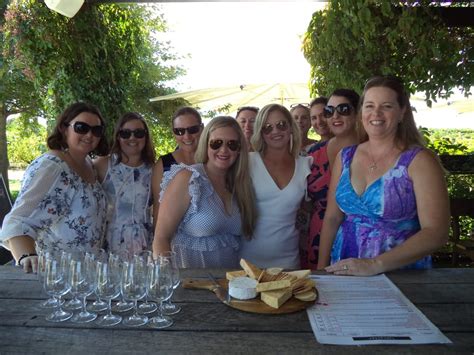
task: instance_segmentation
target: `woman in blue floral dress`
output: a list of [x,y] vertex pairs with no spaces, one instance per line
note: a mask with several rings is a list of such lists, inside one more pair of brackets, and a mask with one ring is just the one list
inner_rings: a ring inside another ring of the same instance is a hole
[[449,200],[442,167],[432,152],[423,147],[423,142],[415,124],[408,95],[399,79],[388,76],[373,78],[367,82],[362,99],[361,120],[368,138],[358,146],[346,147],[339,153],[333,168],[328,200],[328,206],[322,228],[318,267],[337,274],[350,275],[372,275],[400,268],[431,268],[430,254],[446,243],[449,229]]
[[56,126],[47,141],[50,150],[33,161],[26,170],[20,192],[10,213],[5,217],[0,234],[0,243],[10,250],[18,264],[22,266],[26,272],[37,271],[37,257],[35,251],[35,242],[42,248],[54,247],[66,250],[81,248],[87,251],[94,251],[102,247],[102,240],[105,230],[105,221],[106,199],[89,155],[93,152],[103,156],[108,150],[104,135],[105,129],[104,119],[97,108],[91,105],[79,102],[71,105],[59,116]]
[[114,142],[112,146],[110,156],[99,158],[94,162],[98,170],[100,179],[107,196],[108,203],[107,212],[107,223],[105,243],[105,249],[118,254],[126,252],[133,254],[145,250],[151,250],[153,231],[151,216],[151,207],[153,200],[151,189],[151,180],[152,168],[155,161],[155,154],[147,125],[144,119],[140,114],[133,112],[125,113],[117,122],[114,133]]

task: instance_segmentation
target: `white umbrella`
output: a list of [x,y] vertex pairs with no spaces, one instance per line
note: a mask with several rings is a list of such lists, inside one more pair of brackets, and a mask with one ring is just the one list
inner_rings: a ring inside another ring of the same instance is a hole
[[235,112],[239,107],[246,106],[253,106],[262,107],[267,104],[272,103],[278,103],[288,107],[292,104],[299,103],[308,103],[310,100],[310,92],[306,83],[275,83],[271,84],[254,84],[202,89],[161,96],[150,99],[150,101],[154,101],[171,100],[181,98],[186,100],[201,109],[208,110],[218,110],[224,108],[231,112]]

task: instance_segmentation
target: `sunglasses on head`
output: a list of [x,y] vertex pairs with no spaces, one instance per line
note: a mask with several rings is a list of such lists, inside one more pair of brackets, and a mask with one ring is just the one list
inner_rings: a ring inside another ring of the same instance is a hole
[[310,108],[310,105],[307,103],[298,103],[290,105],[290,109],[298,107]]
[[351,114],[353,109],[351,104],[345,103],[343,103],[336,106],[336,107],[328,105],[324,107],[324,117],[328,119],[332,117],[336,111],[341,115],[343,116],[347,116]]
[[200,125],[191,126],[186,128],[173,128],[173,133],[178,136],[183,136],[187,130],[188,134],[195,134],[199,132],[202,126],[202,124],[198,124]]
[[84,135],[91,131],[93,136],[98,137],[102,137],[106,128],[102,125],[90,126],[90,125],[84,122],[80,121],[77,121],[72,124],[68,123],[64,123],[66,127],[72,126],[74,130],[75,133],[79,134]]
[[288,128],[288,124],[286,120],[281,120],[274,125],[269,123],[264,125],[262,129],[263,134],[267,135],[271,133],[273,130],[274,126],[280,131],[286,131]]
[[217,150],[221,148],[224,143],[225,143],[228,148],[232,151],[236,151],[240,149],[240,142],[236,140],[231,140],[225,141],[221,139],[218,139],[214,140],[210,140],[209,143],[209,147],[214,150]]
[[123,139],[129,139],[132,135],[132,133],[134,137],[138,139],[141,139],[145,137],[147,132],[146,129],[140,128],[138,129],[133,130],[127,129],[120,129],[118,133],[119,137]]

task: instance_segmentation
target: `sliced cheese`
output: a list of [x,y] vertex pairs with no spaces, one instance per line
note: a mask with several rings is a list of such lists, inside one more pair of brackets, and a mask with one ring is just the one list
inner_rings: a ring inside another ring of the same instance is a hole
[[291,284],[290,280],[279,280],[281,281],[276,281],[264,282],[258,283],[256,288],[257,292],[262,292],[267,291],[276,290],[289,287],[291,286]]
[[270,291],[262,292],[261,295],[261,300],[265,303],[271,307],[279,309],[290,297],[291,299],[292,293],[291,288],[285,288],[285,289]]
[[317,295],[315,289],[308,291],[307,292],[294,295],[295,298],[302,301],[313,301],[316,299]]
[[307,269],[303,270],[289,271],[285,272],[290,275],[295,276],[299,279],[301,278],[305,278],[309,276],[311,274],[311,270]]
[[231,280],[235,279],[237,277],[245,277],[247,275],[245,271],[246,270],[239,270],[235,271],[232,271],[226,272],[226,279],[230,281]]
[[257,287],[257,281],[248,277],[237,277],[229,281],[229,294],[233,297],[242,300],[246,300],[254,298],[257,296],[256,285]]
[[240,262],[240,266],[244,269],[248,276],[256,280],[258,279],[262,271],[261,269],[244,259],[241,259]]

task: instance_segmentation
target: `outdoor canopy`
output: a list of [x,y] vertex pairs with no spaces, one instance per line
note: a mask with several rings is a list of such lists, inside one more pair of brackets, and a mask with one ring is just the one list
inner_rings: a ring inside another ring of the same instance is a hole
[[224,108],[230,112],[236,112],[239,107],[246,106],[256,106],[260,108],[267,104],[274,103],[282,104],[288,108],[291,104],[302,103],[308,104],[310,100],[310,93],[307,83],[274,83],[272,84],[259,84],[239,85],[224,87],[202,89],[161,96],[150,99],[150,102],[166,100],[172,100],[180,98],[187,100],[192,105],[200,109],[209,110],[218,110]]

